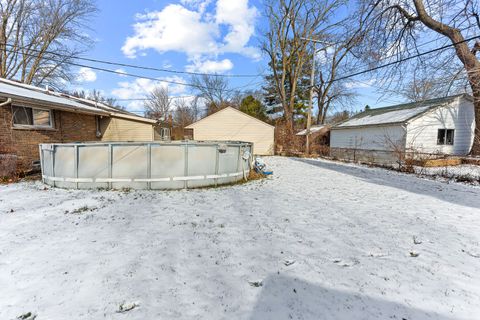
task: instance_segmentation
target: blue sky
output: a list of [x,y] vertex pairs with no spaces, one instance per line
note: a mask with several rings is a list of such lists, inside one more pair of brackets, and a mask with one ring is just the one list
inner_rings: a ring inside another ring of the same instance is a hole
[[[213,73],[242,74],[258,74],[264,72],[267,64],[258,47],[258,38],[265,23],[262,17],[262,8],[260,0],[180,0],[176,1],[156,0],[116,1],[104,0],[98,2],[99,12],[92,20],[90,33],[95,42],[93,48],[84,55],[85,57],[173,70]],[[129,110],[139,112],[144,109],[141,101],[125,101],[121,99],[141,98],[156,85],[168,85],[164,83],[113,74],[81,67],[76,85],[72,88],[90,90],[95,89],[100,90],[107,96],[115,98]],[[375,89],[368,84],[371,79],[364,78],[362,83],[352,82],[359,94],[358,103],[353,109],[361,108],[366,104],[373,106],[382,106],[392,104],[398,101],[392,99],[379,101]],[[84,62],[88,65],[102,67],[180,83],[188,82],[190,76],[165,72],[147,71]],[[251,78],[229,78],[232,87],[258,89],[262,81],[261,77]],[[190,88],[180,85],[168,84],[171,95],[186,96],[191,94]]]

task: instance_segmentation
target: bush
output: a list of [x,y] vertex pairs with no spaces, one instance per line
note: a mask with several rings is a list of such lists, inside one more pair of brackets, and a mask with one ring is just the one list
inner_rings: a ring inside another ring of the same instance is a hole
[[4,178],[15,177],[17,172],[17,156],[12,154],[0,154],[0,177]]

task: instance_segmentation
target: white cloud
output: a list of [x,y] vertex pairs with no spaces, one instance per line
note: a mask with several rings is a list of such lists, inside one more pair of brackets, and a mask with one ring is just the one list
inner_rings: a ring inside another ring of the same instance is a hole
[[374,85],[376,81],[375,79],[370,79],[372,80],[363,81],[359,81],[355,80],[345,83],[345,87],[350,89],[361,88],[369,88],[373,86],[371,85]]
[[[248,46],[248,42],[254,34],[256,20],[258,16],[258,10],[253,6],[249,6],[248,0],[218,0],[214,10],[205,12],[211,0],[182,0],[180,4],[172,4],[168,5],[160,11],[155,11],[145,14],[136,15],[137,21],[133,26],[135,34],[127,38],[122,49],[123,53],[128,57],[133,58],[144,53],[148,49],[153,49],[160,53],[171,51],[184,52],[190,61],[197,59],[205,60],[215,58],[220,54],[229,53],[238,53],[258,60],[260,56],[257,48]],[[223,35],[221,27],[225,27],[229,30]]]
[[254,35],[255,27],[255,21],[258,16],[257,8],[248,6],[248,0],[238,0],[234,1],[230,0],[218,0],[216,10],[216,21],[219,25],[224,24],[228,26],[229,31],[224,38],[224,46],[222,49],[223,52],[236,52],[245,54],[255,59],[259,59],[260,55],[257,49],[247,45],[250,39]]
[[123,53],[129,57],[135,57],[140,50],[153,49],[161,53],[168,51],[175,51],[184,52],[191,56],[202,54],[214,54],[218,49],[215,38],[218,33],[217,26],[213,23],[202,20],[202,16],[200,12],[190,10],[180,5],[172,4],[167,6],[161,11],[157,11],[137,16],[138,21],[134,26],[134,36],[128,37],[122,49]]
[[204,61],[194,60],[194,63],[186,66],[186,70],[190,72],[214,73],[222,73],[233,69],[233,63],[229,59],[225,59],[220,61],[208,60]]
[[120,68],[118,69],[117,69],[114,71],[120,75],[118,76],[125,77],[126,77],[126,73],[127,73],[124,69]]
[[200,13],[204,13],[209,4],[213,1],[211,0],[180,0],[180,3],[186,7],[193,9],[197,8]]
[[[183,85],[163,82],[140,78],[130,82],[128,81],[124,81],[117,83],[118,87],[114,89],[111,93],[115,98],[122,99],[133,99],[144,98],[156,87],[160,86],[167,87],[171,95],[180,95],[186,92],[186,87]],[[127,110],[134,111],[144,111],[144,101],[131,101],[126,104]],[[159,79],[160,80],[170,81],[178,83],[186,83],[186,80],[177,76],[167,77]]]
[[75,79],[79,82],[92,82],[96,81],[97,77],[97,74],[90,68],[85,67],[81,67],[78,72],[77,79]]
[[317,63],[324,64],[333,59],[333,55],[335,52],[335,48],[332,46],[326,46],[322,47],[325,49],[321,50],[318,50],[320,48],[317,48],[317,52],[315,56]]

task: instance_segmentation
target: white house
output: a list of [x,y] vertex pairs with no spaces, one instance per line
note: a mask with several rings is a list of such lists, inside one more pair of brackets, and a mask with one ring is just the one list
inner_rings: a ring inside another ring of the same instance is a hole
[[332,156],[340,158],[355,160],[390,160],[401,152],[412,152],[430,154],[465,155],[469,153],[473,143],[475,126],[473,99],[469,95],[463,94],[454,96],[367,110],[331,128],[330,146]]
[[274,151],[274,126],[271,125],[231,107],[227,107],[186,127],[188,129],[193,129],[193,137],[195,140],[238,141],[244,141],[253,143],[254,154],[261,155],[273,155]]

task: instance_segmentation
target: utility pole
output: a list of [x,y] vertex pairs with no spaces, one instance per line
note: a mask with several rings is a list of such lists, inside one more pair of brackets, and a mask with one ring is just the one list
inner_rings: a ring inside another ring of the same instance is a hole
[[311,75],[310,83],[309,98],[309,102],[307,118],[306,133],[306,154],[309,155],[310,153],[310,136],[311,122],[313,106],[314,83],[315,69],[315,61],[316,47],[316,43],[314,40],[313,45],[313,54],[312,58]]
[[313,42],[312,66],[311,71],[310,87],[309,96],[309,102],[307,115],[306,136],[306,153],[310,155],[310,133],[312,117],[313,103],[314,84],[315,68],[315,56],[317,51],[316,48],[316,43],[321,43],[327,45],[319,50],[323,50],[332,45],[333,44],[324,41],[302,37],[301,40]]

